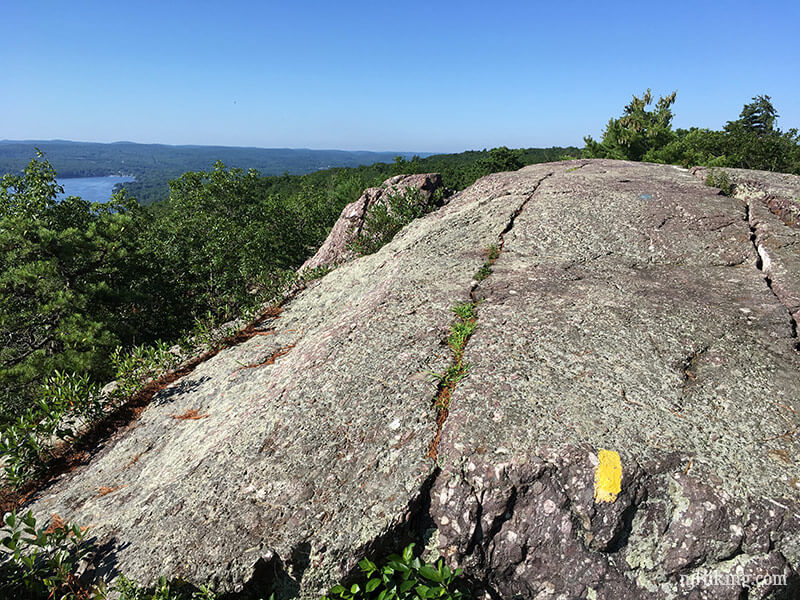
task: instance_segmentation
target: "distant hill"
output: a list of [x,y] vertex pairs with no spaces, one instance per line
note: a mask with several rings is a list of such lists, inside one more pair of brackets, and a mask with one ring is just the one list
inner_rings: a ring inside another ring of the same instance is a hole
[[333,167],[352,167],[380,162],[392,162],[397,155],[409,159],[415,154],[426,157],[429,153],[293,149],[284,148],[276,149],[244,147],[141,144],[129,142],[93,143],[56,140],[48,141],[30,140],[20,141],[0,140],[0,174],[21,172],[33,156],[36,148],[44,152],[60,178],[100,176],[124,174],[136,177],[137,182],[125,186],[141,203],[151,203],[167,196],[167,182],[188,171],[209,170],[218,159],[228,166],[246,169],[254,168],[266,176],[286,173],[299,175]]

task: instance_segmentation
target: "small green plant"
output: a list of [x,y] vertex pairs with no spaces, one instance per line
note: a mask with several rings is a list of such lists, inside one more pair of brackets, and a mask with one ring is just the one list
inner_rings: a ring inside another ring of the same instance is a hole
[[165,577],[161,577],[155,586],[151,588],[144,588],[124,576],[120,576],[112,589],[119,594],[118,600],[216,600],[217,595],[207,587],[201,585],[198,590],[179,581],[169,582]]
[[368,210],[362,230],[350,244],[349,249],[359,256],[365,256],[376,252],[393,239],[396,234],[406,225],[415,219],[427,213],[428,209],[422,193],[418,188],[407,188],[398,192],[387,192],[387,202],[373,204]]
[[71,442],[79,436],[81,426],[95,419],[102,411],[99,386],[90,382],[88,375],[65,374],[57,371],[40,386],[37,401],[0,433],[0,458],[4,458],[4,472],[8,483],[18,488],[27,481],[44,473],[48,462],[54,457],[55,446],[59,441]]
[[459,303],[450,310],[458,316],[457,321],[451,325],[451,330],[447,340],[449,346],[457,358],[460,358],[467,340],[477,326],[476,303]]
[[439,409],[445,411],[449,409],[450,396],[457,383],[468,374],[470,365],[463,360],[463,353],[467,342],[477,326],[477,302],[465,302],[454,305],[451,310],[458,318],[452,325],[447,339],[447,343],[453,354],[453,361],[443,373],[434,375],[439,381],[439,391],[435,404]]
[[303,270],[300,276],[301,283],[304,284],[315,280],[320,279],[332,271],[336,267],[332,265],[322,265],[320,266]]
[[38,527],[32,511],[20,516],[15,511],[5,515],[0,533],[0,597],[36,600],[42,599],[75,600],[96,597],[95,590],[88,589],[80,583],[76,575],[77,566],[93,548],[86,540],[86,529],[65,522],[54,515],[48,527],[44,529]]
[[445,418],[449,409],[451,394],[458,382],[462,380],[469,372],[470,365],[463,360],[464,347],[477,326],[477,302],[465,302],[454,305],[451,310],[458,318],[452,325],[447,339],[447,343],[453,354],[453,362],[441,373],[430,373],[438,382],[438,392],[433,404]]
[[[454,363],[447,367],[444,372],[440,373],[429,372],[433,379],[439,381],[439,388],[442,390],[450,390],[462,379],[469,373],[470,365],[463,362],[459,364]],[[441,393],[437,399],[436,405],[442,408],[446,408],[442,399],[443,397]],[[449,396],[446,397],[449,401]]]
[[400,555],[391,554],[381,566],[364,557],[359,563],[361,574],[358,580],[347,587],[343,585],[336,585],[320,600],[424,600],[429,599],[460,600],[468,597],[465,592],[458,587],[456,580],[462,573],[461,569],[451,570],[441,558],[434,564],[428,563],[413,555],[414,544],[409,544]]
[[143,384],[174,367],[178,358],[170,351],[167,344],[160,341],[150,346],[137,346],[126,352],[117,347],[111,356],[111,362],[116,374],[117,387],[114,392],[115,397],[125,398],[139,390]]
[[500,250],[498,246],[493,244],[486,248],[487,260],[473,277],[478,281],[482,281],[488,277],[492,272],[492,266],[499,256]]
[[712,168],[708,170],[705,182],[707,186],[719,188],[722,194],[726,196],[732,196],[735,191],[735,185],[726,171],[716,168]]
[[482,281],[488,277],[492,272],[492,270],[489,263],[485,263],[476,273],[473,278],[478,281]]

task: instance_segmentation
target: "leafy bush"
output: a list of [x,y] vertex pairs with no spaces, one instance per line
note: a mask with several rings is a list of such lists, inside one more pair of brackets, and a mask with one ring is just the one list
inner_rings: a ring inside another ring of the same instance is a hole
[[54,515],[47,529],[38,527],[32,511],[20,516],[15,511],[5,515],[0,533],[0,597],[26,600],[108,600],[110,591],[115,593],[116,600],[215,600],[217,595],[204,586],[197,588],[178,581],[168,582],[163,576],[153,588],[144,588],[122,575],[110,590],[104,580],[82,581],[78,574],[81,564],[95,548],[86,538],[87,529],[66,522]]
[[38,388],[39,396],[17,419],[0,431],[0,455],[4,460],[5,479],[14,487],[19,487],[27,481],[43,474],[46,470],[48,462],[54,457],[54,451],[58,442],[72,443],[79,437],[84,429],[101,418],[109,410],[140,389],[146,381],[167,371],[175,365],[176,357],[167,349],[166,344],[159,342],[152,346],[140,346],[126,352],[117,347],[110,357],[118,385],[110,394],[102,395],[98,384],[92,382],[87,374],[68,374],[57,371]]
[[519,169],[524,165],[523,160],[523,154],[521,150],[513,150],[502,146],[489,150],[487,157],[479,159],[477,164],[484,174],[507,171],[514,171]]
[[218,596],[212,591],[202,585],[199,589],[194,589],[179,582],[170,582],[162,576],[154,588],[144,588],[124,576],[120,576],[113,589],[114,591],[119,593],[118,600],[215,600]]
[[433,565],[413,556],[413,543],[403,550],[401,555],[393,554],[388,557],[384,564],[380,566],[365,558],[360,561],[361,577],[347,587],[340,585],[334,586],[321,600],[422,600],[429,599],[458,600],[468,597],[463,590],[459,590],[456,580],[462,573],[461,569],[451,571],[441,558]]
[[85,538],[87,529],[71,525],[54,516],[49,526],[45,529],[39,528],[31,511],[21,516],[13,512],[5,515],[0,535],[0,597],[24,600],[54,599],[59,600],[74,600],[95,597],[77,578],[76,571],[81,560],[92,550]]
[[[169,581],[162,576],[154,587],[144,588],[122,574],[111,589],[103,579],[80,573],[82,564],[94,549],[93,545],[86,537],[87,529],[66,522],[54,515],[47,528],[39,528],[31,511],[21,516],[14,511],[5,515],[0,533],[0,597],[25,600],[107,600],[112,597],[118,600],[216,600],[217,594],[205,586],[195,587],[179,580]],[[359,562],[360,578],[347,586],[335,585],[322,600],[421,600],[428,599],[459,600],[470,597],[456,581],[462,573],[461,568],[453,571],[440,559],[434,563],[427,563],[413,556],[414,544],[409,544],[400,555],[392,554],[379,566],[365,558]]]
[[150,346],[138,346],[126,351],[118,346],[112,353],[110,359],[114,369],[117,386],[112,393],[115,399],[124,399],[137,391],[148,381],[168,371],[176,365],[178,357],[170,351],[166,343],[160,341]]
[[728,150],[727,138],[724,132],[694,128],[686,129],[676,129],[675,138],[664,146],[650,149],[645,155],[643,160],[649,162],[679,164],[686,168],[697,165],[716,166],[730,166],[730,159],[725,155]]
[[5,477],[12,486],[18,487],[28,480],[41,475],[52,458],[55,445],[58,441],[71,442],[78,436],[82,425],[96,418],[102,411],[99,386],[90,382],[88,375],[65,374],[57,371],[42,385],[37,401],[29,406],[22,415],[0,432],[0,458],[4,459]]
[[407,188],[401,191],[392,191],[387,193],[387,199],[385,203],[380,202],[372,205],[368,210],[363,227],[356,238],[351,243],[349,247],[357,256],[365,256],[376,252],[393,239],[396,234],[406,225],[415,219],[422,216],[428,212],[427,206],[422,193],[418,188]]
[[712,187],[719,188],[722,194],[726,196],[732,196],[735,191],[735,185],[726,171],[717,168],[713,168],[708,170],[705,182],[706,185]]

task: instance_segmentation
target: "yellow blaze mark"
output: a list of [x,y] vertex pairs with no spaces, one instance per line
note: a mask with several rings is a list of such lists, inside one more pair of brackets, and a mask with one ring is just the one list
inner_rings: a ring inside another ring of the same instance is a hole
[[598,455],[599,461],[595,474],[595,484],[594,499],[598,502],[614,502],[621,490],[622,469],[620,456],[617,452],[603,449],[599,449]]

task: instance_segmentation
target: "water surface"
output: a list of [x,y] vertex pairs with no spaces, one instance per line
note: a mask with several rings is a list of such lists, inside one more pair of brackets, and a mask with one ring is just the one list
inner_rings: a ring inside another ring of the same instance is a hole
[[112,195],[114,186],[119,183],[126,183],[135,181],[135,177],[123,176],[106,176],[102,177],[59,178],[58,182],[64,189],[64,194],[57,197],[60,200],[68,196],[78,196],[86,200],[93,202],[107,202]]

